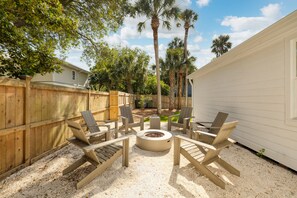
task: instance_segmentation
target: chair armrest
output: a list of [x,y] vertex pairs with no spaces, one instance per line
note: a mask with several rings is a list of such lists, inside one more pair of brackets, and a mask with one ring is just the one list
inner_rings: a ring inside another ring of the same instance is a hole
[[113,144],[117,142],[123,141],[128,139],[133,136],[131,136],[130,134],[130,136],[126,136],[115,139],[114,139],[107,141],[101,143],[88,146],[84,147],[83,149],[87,152],[94,150],[98,148],[103,147],[108,145]]
[[212,136],[210,137],[215,137],[218,135],[210,133],[201,131],[197,130],[199,131],[193,131],[193,133],[198,133],[203,135]]
[[148,118],[141,115],[133,114],[132,115],[139,118],[144,118],[142,119]]
[[90,137],[99,135],[103,135],[108,131],[103,132],[99,131],[101,132],[97,132],[86,134],[86,137]]
[[176,136],[175,137],[175,138],[179,138],[180,139],[194,144],[200,146],[210,149],[215,151],[216,149],[217,151],[216,147],[213,146],[205,143],[201,142],[188,138],[178,135]]

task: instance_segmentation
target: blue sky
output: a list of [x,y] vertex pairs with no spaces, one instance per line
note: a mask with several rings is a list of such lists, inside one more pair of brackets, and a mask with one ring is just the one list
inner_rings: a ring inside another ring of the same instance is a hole
[[[177,0],[176,3],[181,9],[192,9],[199,15],[199,19],[195,24],[195,28],[189,31],[188,47],[191,55],[197,57],[196,66],[199,68],[208,63],[214,56],[211,51],[212,40],[219,35],[224,34],[230,35],[230,39],[234,47],[285,16],[297,9],[297,0]],[[137,23],[145,20],[144,16],[136,18],[126,18],[122,27],[115,33],[111,33],[103,39],[111,45],[124,46],[143,49],[151,56],[151,63],[154,63],[154,56],[152,32],[150,25],[150,21],[147,21],[146,29],[141,33],[137,32]],[[160,57],[164,57],[168,43],[175,37],[179,37],[183,39],[184,33],[184,29],[175,27],[176,22],[172,21],[172,30],[166,30],[160,26],[159,31],[159,45]],[[88,66],[84,62],[80,60],[81,53],[81,49],[71,49],[66,60],[66,61],[88,70]]]

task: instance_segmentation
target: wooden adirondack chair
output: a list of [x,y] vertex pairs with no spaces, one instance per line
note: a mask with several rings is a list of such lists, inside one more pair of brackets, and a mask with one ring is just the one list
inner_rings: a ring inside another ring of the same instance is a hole
[[[91,111],[87,110],[88,111],[82,111],[81,114],[83,118],[90,133],[95,133],[100,132],[100,128],[98,127],[106,127],[107,129],[107,134],[106,132],[104,136],[105,136],[105,140],[110,140],[111,136],[111,130],[109,125],[107,125],[107,122],[108,123],[115,122],[115,126],[114,131],[115,138],[119,137],[118,136],[118,125],[117,121],[105,120],[95,120],[95,119]],[[92,138],[100,140],[104,138],[104,137],[100,136],[98,137],[92,137]],[[106,123],[106,124],[98,124],[98,122],[105,123]]]
[[[219,155],[220,151],[226,147],[231,145],[236,142],[229,138],[230,135],[235,128],[238,122],[234,120],[234,122],[225,123],[221,128],[217,135],[211,134],[206,132],[205,135],[209,135],[214,137],[213,142],[209,144],[188,138],[181,136],[175,136],[174,143],[174,165],[180,165],[180,154],[181,154],[194,165],[196,169],[207,177],[214,183],[225,190],[225,184],[223,180],[222,180],[208,169],[206,166],[214,162],[218,163],[221,166],[231,173],[235,175],[240,176],[240,171],[235,168],[222,159]],[[197,154],[201,154],[205,157],[201,158],[197,158]],[[187,144],[181,145],[181,140],[186,141]]]
[[[183,128],[183,133],[186,133],[189,128],[189,123],[191,118],[193,118],[195,117],[191,115],[192,113],[193,108],[191,107],[182,107],[181,110],[180,114],[172,115],[168,117],[168,131],[171,131],[171,127],[174,126],[176,127]],[[172,119],[173,117],[177,117],[177,116],[179,117],[177,122],[173,122]]]
[[[70,127],[73,133],[74,137],[66,139],[71,143],[80,148],[85,153],[82,157],[67,168],[63,171],[63,175],[71,172],[87,162],[89,162],[96,167],[93,171],[76,184],[76,188],[78,189],[84,186],[90,182],[112,165],[113,162],[121,156],[122,156],[122,165],[128,167],[129,140],[128,136],[115,139],[107,141],[97,144],[91,144],[89,140],[90,136],[96,135],[96,133],[91,133],[88,137],[83,130],[80,124],[72,121],[67,121],[68,126]],[[114,143],[122,142],[122,146]]]
[[199,131],[207,132],[213,134],[217,134],[219,131],[221,127],[222,127],[228,116],[228,114],[223,112],[218,112],[217,116],[216,117],[213,122],[203,122],[199,121],[193,122],[190,123],[190,130],[191,132],[189,134],[191,139],[193,134],[194,135],[196,136],[192,138],[200,141],[204,141],[203,140],[208,142],[212,140],[213,138],[213,137],[201,134],[198,132],[198,133],[194,131]]
[[140,119],[140,121],[138,122],[134,122],[132,111],[130,107],[128,106],[121,106],[120,109],[122,121],[123,125],[119,128],[119,130],[123,130],[124,128],[124,132],[127,133],[129,128],[135,132],[137,132],[132,128],[135,127],[140,127],[141,130],[145,129],[144,128],[144,117],[142,116],[134,115],[135,117],[139,117]]

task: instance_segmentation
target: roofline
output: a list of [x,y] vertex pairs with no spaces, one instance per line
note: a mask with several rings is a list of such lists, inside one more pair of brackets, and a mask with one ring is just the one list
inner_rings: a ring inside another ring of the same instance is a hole
[[62,65],[69,68],[78,70],[78,71],[89,74],[92,73],[84,69],[74,65],[68,62],[64,61],[63,60]]
[[266,47],[283,39],[287,35],[294,33],[294,29],[297,33],[297,10],[293,11],[293,12],[261,31],[235,47],[226,53],[207,64],[193,73],[187,76],[188,79],[193,79],[206,74],[217,69],[229,64],[249,55],[258,51]]

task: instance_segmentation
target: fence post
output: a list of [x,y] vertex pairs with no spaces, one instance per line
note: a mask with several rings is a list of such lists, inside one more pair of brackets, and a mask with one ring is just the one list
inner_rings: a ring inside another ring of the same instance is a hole
[[90,103],[90,99],[91,91],[89,88],[88,92],[87,101],[87,110],[91,110]]
[[108,119],[113,120],[118,120],[118,111],[119,107],[118,102],[119,98],[118,98],[119,96],[118,91],[110,91],[109,94],[109,114],[110,118]]
[[25,162],[26,164],[30,164],[31,156],[30,147],[31,143],[30,136],[31,135],[30,124],[31,120],[30,119],[30,99],[31,85],[31,81],[32,77],[30,76],[26,76],[25,81],[26,81],[25,100]]

